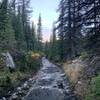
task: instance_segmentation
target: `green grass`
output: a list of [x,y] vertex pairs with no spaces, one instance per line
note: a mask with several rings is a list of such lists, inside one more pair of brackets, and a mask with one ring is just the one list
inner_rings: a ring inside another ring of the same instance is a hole
[[0,96],[3,96],[7,94],[9,90],[10,91],[12,90],[22,82],[22,80],[26,79],[30,77],[33,77],[35,73],[39,70],[41,63],[41,55],[39,53],[29,52],[28,53],[24,55],[22,60],[20,61],[19,59],[18,63],[22,63],[18,65],[22,65],[24,66],[19,66],[16,64],[18,67],[17,66],[14,72],[13,70],[12,74],[9,69],[4,67],[0,67],[1,68],[0,71]]
[[15,71],[17,72],[10,73],[9,70],[5,69],[1,71],[0,72],[0,96],[4,96],[10,91],[14,89],[17,85],[21,83],[21,81],[27,77],[29,77],[30,74],[28,72],[24,73],[23,73],[19,71]]
[[90,88],[89,92],[89,93],[90,94],[86,95],[85,100],[100,100],[100,75],[99,75],[96,77],[92,78],[92,79],[90,86],[89,90]]

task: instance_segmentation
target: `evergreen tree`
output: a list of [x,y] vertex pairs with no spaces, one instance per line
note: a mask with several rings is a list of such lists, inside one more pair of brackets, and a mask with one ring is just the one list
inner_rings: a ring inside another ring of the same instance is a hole
[[90,53],[91,56],[96,55],[94,56],[99,55],[100,55],[99,50],[100,50],[99,46],[100,48],[100,34],[99,36],[100,29],[99,28],[100,24],[100,20],[99,16],[100,12],[100,1],[98,0],[88,0],[90,1],[85,0],[85,5],[86,3],[85,10],[86,8],[84,15],[86,16],[83,17],[85,28],[86,31],[87,29],[86,34],[86,45],[87,43],[86,48],[88,49],[86,49],[89,55]]
[[32,50],[35,51],[36,49],[36,41],[37,43],[36,36],[36,32],[34,23],[32,21],[32,30],[31,28],[32,36],[31,38],[33,39],[31,40],[32,46]]
[[58,10],[60,14],[58,20],[59,23],[57,28],[58,32],[59,42],[59,53],[61,61],[63,58],[64,60],[65,52],[64,47],[65,49],[64,44],[64,35],[65,33],[64,32],[65,28],[64,27],[65,23],[64,18],[65,20],[64,14],[65,16],[65,10],[64,6],[65,2],[66,1],[62,0],[61,1],[59,5],[59,9]]
[[38,25],[37,34],[37,42],[38,48],[37,46],[38,51],[42,51],[43,47],[42,49],[42,28],[41,15],[39,15]]
[[51,50],[50,45],[51,47],[50,42],[46,41],[46,43],[44,45],[44,52],[46,56],[46,57],[50,58],[51,56],[50,52],[51,54]]
[[56,30],[55,23],[53,23],[53,28],[51,37],[50,42],[50,53],[51,57],[50,58],[54,59],[55,61],[56,59],[58,56],[57,57],[58,53],[57,40],[56,34]]
[[35,28],[33,22],[31,27],[31,25],[29,25],[27,26],[28,30],[27,28],[27,34],[28,32],[27,37],[27,43],[28,51],[31,51],[29,50],[34,51],[35,49],[36,38],[35,35]]
[[17,46],[18,50],[22,52],[23,51],[25,51],[26,45],[25,47],[26,44],[24,35],[23,30],[22,19],[21,12],[21,8],[22,7],[18,6],[18,14],[16,16],[16,27],[14,28],[15,32],[15,37],[17,42]]
[[32,34],[28,32],[31,32],[30,27],[30,22],[29,18],[30,20],[29,14],[30,16],[31,11],[29,6],[30,0],[18,0],[17,2],[18,6],[19,4],[21,8],[21,15],[22,25],[23,31],[25,42],[24,43],[25,47],[24,50],[26,51],[30,50],[30,47],[29,40],[30,42],[29,38],[30,36],[28,35]]
[[15,36],[11,23],[10,16],[8,10],[8,0],[3,0],[0,7],[0,50],[2,51],[7,50],[12,51],[10,50],[14,49],[15,45]]
[[80,50],[80,43],[79,45],[81,38],[82,40],[81,27],[82,27],[80,23],[82,22],[80,14],[80,8],[79,10],[80,6],[79,8],[80,3],[79,0],[61,0],[58,11],[59,11],[60,14],[58,20],[58,28],[57,26],[58,33],[60,44],[60,58],[63,59],[72,59],[78,55],[81,51],[80,52],[81,48]]

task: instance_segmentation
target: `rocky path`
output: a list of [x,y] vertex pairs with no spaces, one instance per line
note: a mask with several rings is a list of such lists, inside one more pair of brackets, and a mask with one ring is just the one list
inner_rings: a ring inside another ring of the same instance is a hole
[[27,95],[27,96],[22,99],[25,100],[76,100],[74,96],[71,92],[69,85],[69,83],[66,77],[66,76],[60,68],[53,64],[48,61],[47,59],[43,58],[42,57],[42,62],[43,66],[38,73],[35,82],[30,91]]
[[76,100],[74,94],[71,92],[68,80],[66,77],[66,76],[62,70],[57,66],[48,61],[46,58],[42,58],[42,66],[40,70],[34,78],[31,78],[25,82],[25,83],[15,89],[17,90],[12,94],[9,95],[11,96],[7,98],[5,97],[4,97],[1,99],[0,100]]

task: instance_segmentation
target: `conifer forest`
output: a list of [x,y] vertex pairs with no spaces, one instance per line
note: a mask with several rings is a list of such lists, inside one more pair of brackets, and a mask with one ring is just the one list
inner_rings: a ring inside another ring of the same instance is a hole
[[0,0],[0,100],[100,100],[100,0],[42,0]]

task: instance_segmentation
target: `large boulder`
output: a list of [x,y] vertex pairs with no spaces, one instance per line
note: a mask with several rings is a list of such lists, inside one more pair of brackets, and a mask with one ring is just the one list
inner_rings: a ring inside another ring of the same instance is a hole
[[2,55],[4,59],[6,66],[7,67],[13,69],[15,69],[15,64],[13,58],[9,52],[5,52],[7,53],[2,53]]

